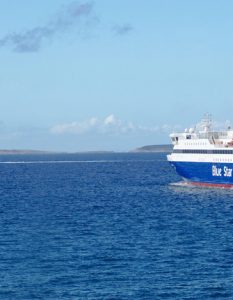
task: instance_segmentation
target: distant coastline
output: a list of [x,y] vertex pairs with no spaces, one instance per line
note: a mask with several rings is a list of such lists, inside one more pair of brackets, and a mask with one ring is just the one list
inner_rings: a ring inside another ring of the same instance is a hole
[[[0,155],[38,155],[59,154],[78,154],[83,153],[96,154],[100,154],[117,153],[117,151],[104,151],[99,150],[93,151],[77,151],[73,152],[63,151],[55,151],[37,150],[17,149],[0,149]],[[131,150],[126,152],[133,153],[137,153],[156,152],[168,152],[172,151],[172,145],[168,144],[164,144],[166,145],[148,145]]]
[[58,152],[38,150],[26,150],[10,149],[0,149],[0,155],[8,155],[12,154],[12,155],[16,154],[14,155],[25,154],[54,154]]
[[162,145],[149,145],[138,148],[135,149],[130,152],[168,152],[172,151],[172,145],[170,144],[166,144]]
[[113,151],[78,151],[74,152],[62,151],[52,151],[40,150],[36,150],[12,149],[0,149],[0,155],[39,155],[58,154],[73,154],[88,153],[92,154],[111,153],[116,153]]

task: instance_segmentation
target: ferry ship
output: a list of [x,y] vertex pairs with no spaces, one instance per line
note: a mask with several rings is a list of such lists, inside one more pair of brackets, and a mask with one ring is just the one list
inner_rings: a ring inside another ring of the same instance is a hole
[[170,136],[173,146],[173,150],[171,154],[167,156],[167,159],[176,170],[179,175],[186,181],[194,185],[206,186],[229,187],[233,187],[233,130],[229,127],[223,131],[214,130],[212,124],[212,119],[210,115],[205,115],[204,119],[199,124],[192,128],[186,130],[182,133],[172,133]]

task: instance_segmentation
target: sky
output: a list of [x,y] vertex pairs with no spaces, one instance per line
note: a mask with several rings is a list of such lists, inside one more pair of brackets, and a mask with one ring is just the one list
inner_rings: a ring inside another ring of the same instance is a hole
[[169,143],[169,133],[191,127],[201,119],[204,113],[209,112],[218,123],[233,122],[233,20],[232,16],[233,2],[229,0],[197,0],[193,1],[181,0],[89,0],[43,0],[39,1],[23,0],[0,0],[0,149],[32,149],[56,151],[97,151],[101,150],[126,151],[145,145]]

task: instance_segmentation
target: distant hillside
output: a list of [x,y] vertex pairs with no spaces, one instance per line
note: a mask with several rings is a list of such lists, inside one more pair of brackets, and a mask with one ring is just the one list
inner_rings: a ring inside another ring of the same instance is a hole
[[168,152],[172,151],[172,146],[171,144],[167,144],[165,145],[150,145],[141,147],[133,150],[132,152]]

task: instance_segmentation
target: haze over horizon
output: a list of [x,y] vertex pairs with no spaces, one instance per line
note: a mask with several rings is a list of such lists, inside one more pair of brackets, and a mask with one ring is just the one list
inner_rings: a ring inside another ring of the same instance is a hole
[[1,116],[0,121],[0,149],[32,149],[62,151],[79,151],[106,150],[127,151],[144,145],[161,144],[169,144],[169,132],[192,126],[200,120],[205,112],[210,112],[219,126],[233,122],[231,112],[233,108],[233,94],[232,90],[233,66],[232,54],[233,46],[232,34],[233,22],[232,16],[233,2],[228,0],[220,3],[219,1],[149,0],[145,3],[137,0],[120,0],[116,1],[102,0],[89,1],[57,0],[44,1],[14,0],[10,2],[1,2],[0,9]]

